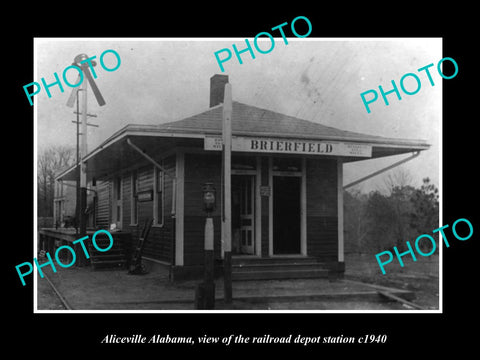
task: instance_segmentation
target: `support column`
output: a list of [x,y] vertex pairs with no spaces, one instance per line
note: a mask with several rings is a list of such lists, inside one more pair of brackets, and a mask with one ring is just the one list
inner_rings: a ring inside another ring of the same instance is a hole
[[261,223],[262,215],[262,210],[260,188],[262,183],[261,170],[261,157],[257,156],[256,159],[256,168],[255,191],[255,211],[254,228],[255,232],[254,236],[255,242],[255,254],[261,258],[262,232],[261,234],[262,221]]
[[273,157],[269,157],[268,160],[268,180],[269,178],[268,184],[270,188],[269,205],[269,221],[268,242],[268,256],[271,257],[273,256],[273,190],[274,192],[273,185]]
[[301,196],[300,194],[301,200],[301,255],[306,256],[307,254],[307,235],[306,237],[307,231],[307,197],[306,166],[306,159],[302,158],[302,167],[301,190]]
[[184,153],[180,151],[176,155],[176,206],[175,229],[175,266],[184,266],[184,182],[185,166]]
[[223,222],[224,256],[224,299],[226,304],[230,304],[232,301],[232,269],[231,260],[232,238],[231,213],[231,139],[232,93],[231,85],[228,82],[225,87],[223,110],[223,128],[224,162],[223,166],[224,172],[224,194],[223,198],[224,206]]
[[344,222],[343,199],[343,161],[339,158],[337,161],[337,201],[338,223],[338,262],[344,262]]

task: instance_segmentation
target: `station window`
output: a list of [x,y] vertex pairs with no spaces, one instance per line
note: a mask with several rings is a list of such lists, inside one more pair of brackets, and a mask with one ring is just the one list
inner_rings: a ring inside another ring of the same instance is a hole
[[134,171],[131,176],[131,224],[135,226],[138,222],[138,200],[137,196],[138,188],[138,175],[137,171]]
[[117,228],[121,222],[122,216],[122,188],[121,190],[122,185],[122,181],[121,177],[116,177],[114,183],[115,203],[115,209],[116,207],[115,214],[115,220],[117,224]]
[[63,211],[62,206],[62,202],[63,201],[59,200],[55,202],[56,206],[56,210],[55,215],[56,226],[61,226],[61,224],[63,220],[62,211]]
[[154,223],[156,225],[163,225],[164,213],[164,172],[160,169],[154,167],[154,197],[153,201]]
[[63,195],[63,183],[60,181],[56,181],[55,184],[55,197],[62,197]]

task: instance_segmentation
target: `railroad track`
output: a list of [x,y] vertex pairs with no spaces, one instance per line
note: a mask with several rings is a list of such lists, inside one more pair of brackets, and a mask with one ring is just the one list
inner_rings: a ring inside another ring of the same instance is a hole
[[57,296],[66,310],[74,310],[73,308],[67,301],[61,293],[55,286],[53,283],[45,273],[44,272],[44,276]]

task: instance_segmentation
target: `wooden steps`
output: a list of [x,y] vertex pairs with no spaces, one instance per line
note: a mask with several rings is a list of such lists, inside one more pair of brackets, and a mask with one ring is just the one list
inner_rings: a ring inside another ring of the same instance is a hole
[[234,258],[232,260],[232,280],[257,280],[280,279],[294,279],[317,278],[328,278],[329,272],[324,263],[318,262],[316,259],[307,257],[282,257],[262,258],[248,257]]
[[[91,264],[94,270],[105,269],[110,269],[114,268],[125,269],[127,262],[127,255],[125,249],[124,238],[118,237],[120,238],[115,237],[112,248],[107,251],[103,252],[97,250],[91,241],[89,244],[89,248],[90,258]],[[108,247],[111,241],[107,238],[103,238],[97,237],[96,242],[98,247],[103,249]]]

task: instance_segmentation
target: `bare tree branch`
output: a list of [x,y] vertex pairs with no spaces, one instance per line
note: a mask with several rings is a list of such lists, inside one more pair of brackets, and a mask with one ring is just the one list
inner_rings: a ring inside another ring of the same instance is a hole
[[60,145],[56,145],[46,149],[37,156],[37,178],[38,200],[38,210],[39,216],[53,216],[53,206],[55,175],[74,164],[75,149],[72,147]]

